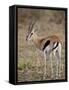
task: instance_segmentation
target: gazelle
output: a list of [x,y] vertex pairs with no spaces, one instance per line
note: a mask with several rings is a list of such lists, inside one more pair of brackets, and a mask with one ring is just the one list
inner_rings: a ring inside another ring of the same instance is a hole
[[[56,61],[56,79],[60,77],[62,75],[60,73],[61,69],[60,71],[61,67],[61,42],[58,36],[54,35],[46,37],[47,36],[43,36],[39,37],[36,33],[35,26],[35,22],[31,23],[31,25],[29,27],[28,32],[26,38],[27,41],[32,41],[37,48],[41,50],[44,54],[44,56],[45,60],[44,58],[45,62],[44,65],[45,63],[44,68],[44,76],[43,77],[45,80],[46,76],[46,59],[50,59],[51,61],[51,78],[53,78],[53,71],[52,58],[52,52],[54,56]],[[58,70],[58,68],[59,68],[59,69]]]

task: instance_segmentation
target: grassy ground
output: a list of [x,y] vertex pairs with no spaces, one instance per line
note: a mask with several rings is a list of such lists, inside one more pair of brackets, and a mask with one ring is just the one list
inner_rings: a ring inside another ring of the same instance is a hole
[[[32,81],[43,80],[44,66],[44,59],[43,54],[40,50],[36,49],[34,45],[31,43],[33,42],[29,43],[27,42],[26,39],[27,32],[29,24],[29,19],[31,16],[31,19],[38,19],[37,22],[38,20],[38,24],[36,26],[38,30],[37,33],[40,36],[47,35],[45,36],[54,35],[52,34],[58,35],[62,42],[62,56],[61,61],[62,59],[61,64],[62,68],[61,69],[61,77],[58,79],[64,79],[65,77],[65,33],[64,35],[65,31],[65,20],[64,22],[65,16],[64,11],[59,11],[43,10],[45,11],[41,10],[33,10],[27,9],[29,10],[23,9],[19,9],[18,12],[18,82],[25,81]],[[51,80],[51,74],[50,60],[48,60],[47,63],[47,73],[45,81],[46,80]],[[53,64],[54,74],[53,72],[54,78],[52,80],[54,80],[56,76],[55,77],[56,73],[56,65],[54,57],[53,59]]]

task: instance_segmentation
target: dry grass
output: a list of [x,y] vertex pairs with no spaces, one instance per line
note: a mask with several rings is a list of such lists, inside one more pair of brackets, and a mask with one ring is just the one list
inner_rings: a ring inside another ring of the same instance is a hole
[[[32,81],[43,80],[44,66],[44,60],[43,53],[37,49],[35,47],[32,43],[28,43],[26,40],[26,36],[28,28],[29,22],[29,20],[35,18],[33,19],[38,19],[37,22],[38,20],[38,25],[37,23],[36,28],[38,28],[38,30],[37,34],[40,36],[45,35],[47,36],[52,35],[54,34],[59,36],[62,42],[62,61],[61,78],[58,79],[64,79],[65,77],[65,20],[64,22],[65,15],[64,11],[47,10],[40,10],[36,9],[38,10],[33,9],[35,10],[27,9],[20,9],[22,8],[18,9],[18,82],[25,81]],[[47,63],[47,73],[46,80],[51,80],[51,73],[50,60],[48,60]],[[53,58],[53,64],[54,74],[53,72],[54,78],[52,80],[56,79],[55,78],[56,70],[55,60]]]

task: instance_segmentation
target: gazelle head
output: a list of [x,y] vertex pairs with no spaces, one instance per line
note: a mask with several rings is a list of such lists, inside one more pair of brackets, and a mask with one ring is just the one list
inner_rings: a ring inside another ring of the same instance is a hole
[[26,36],[26,40],[28,41],[32,41],[35,37],[37,37],[35,26],[35,22],[36,24],[35,20],[34,22],[32,22],[29,26],[28,32]]

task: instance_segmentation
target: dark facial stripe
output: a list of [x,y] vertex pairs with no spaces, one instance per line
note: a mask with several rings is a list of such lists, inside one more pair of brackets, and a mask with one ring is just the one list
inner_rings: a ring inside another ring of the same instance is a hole
[[[52,51],[56,48],[57,48],[59,43],[57,42],[56,46],[54,47],[53,47]],[[54,42],[54,44],[55,44],[55,43]]]
[[32,32],[30,35],[30,38],[33,34]]
[[49,40],[47,41],[46,41],[42,50],[44,51],[45,48],[50,44],[50,40]]

